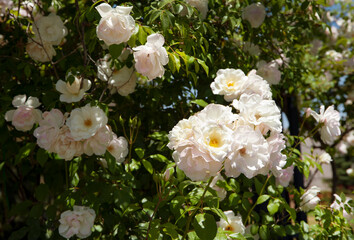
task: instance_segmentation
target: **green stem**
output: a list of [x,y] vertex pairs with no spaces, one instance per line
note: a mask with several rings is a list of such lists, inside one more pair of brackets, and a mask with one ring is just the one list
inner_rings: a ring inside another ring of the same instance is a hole
[[183,240],[185,239],[187,234],[189,230],[190,224],[193,217],[194,217],[200,206],[207,191],[207,190],[211,183],[214,178],[214,176],[212,176],[209,180],[199,201],[198,204],[192,213],[187,220],[186,228],[182,239]]
[[[249,211],[246,218],[245,217],[244,225],[246,225],[246,222],[247,224],[249,218],[250,218],[251,213],[255,207],[257,203],[258,202],[255,202],[251,209]],[[263,193],[267,184],[269,179],[270,179],[271,175],[268,175],[268,176],[260,192],[259,196],[261,196]]]
[[68,173],[68,171],[67,160],[66,162],[65,160],[65,169],[66,183],[66,187],[68,191],[69,188]]

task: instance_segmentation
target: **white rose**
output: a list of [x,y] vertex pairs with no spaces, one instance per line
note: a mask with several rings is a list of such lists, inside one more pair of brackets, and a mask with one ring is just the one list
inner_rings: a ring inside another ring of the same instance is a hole
[[121,96],[126,96],[135,91],[136,84],[136,80],[137,78],[135,72],[133,68],[129,68],[126,66],[125,66],[117,71],[113,71],[113,73],[109,82],[109,84],[115,88]]
[[330,164],[330,163],[332,160],[331,156],[327,153],[325,152],[321,154],[318,159],[319,159],[319,163],[322,164]]
[[264,138],[260,131],[255,130],[251,127],[247,125],[237,127],[232,136],[233,141],[231,144],[231,150],[229,154],[224,163],[225,167],[225,172],[226,176],[231,177],[238,177],[242,172],[247,178],[251,178],[260,173],[266,174],[268,170],[267,167],[270,155],[269,152],[269,146],[267,142]]
[[317,195],[320,191],[320,189],[316,186],[312,186],[311,188],[307,189],[300,199],[301,200],[300,205],[300,209],[303,211],[307,212],[314,209],[318,203],[319,203],[320,199]]
[[[193,7],[195,7],[200,13],[202,21],[204,18],[205,20],[208,10],[208,0],[185,0],[186,2],[187,3]],[[187,15],[187,9],[184,7],[182,11],[180,13],[181,16],[183,16]]]
[[213,94],[222,95],[224,95],[224,99],[229,102],[239,97],[243,92],[243,91],[246,87],[248,80],[247,76],[246,76],[242,70],[238,69],[237,70],[233,69],[221,69],[217,71],[216,77],[210,86],[212,90]]
[[108,46],[114,44],[119,44],[123,42],[127,42],[130,38],[134,31],[135,27],[135,22],[132,16],[129,15],[133,7],[129,7],[117,6],[116,8],[112,8],[109,4],[103,3],[96,7],[95,7],[99,13],[102,18],[99,23],[96,30],[98,38],[104,41]]
[[267,63],[266,62],[262,60],[257,64],[258,70],[257,69],[257,74],[264,78],[264,79],[268,81],[268,83],[272,85],[275,84],[275,85],[280,83],[281,78],[281,73],[278,69],[279,65],[274,61]]
[[282,169],[279,175],[279,176],[276,177],[276,183],[282,185],[284,187],[288,187],[289,183],[291,180],[293,176],[294,172],[294,167],[293,165],[285,169]]
[[339,126],[340,128],[340,115],[338,111],[334,110],[334,109],[333,105],[324,110],[323,104],[320,108],[320,114],[316,113],[315,111],[311,111],[311,115],[314,117],[317,122],[325,124],[321,127],[320,132],[321,138],[324,143],[328,144],[332,144],[334,140],[334,138],[340,135],[341,133]]
[[39,45],[41,44],[41,41],[36,37],[32,40],[30,39],[26,45],[26,50],[30,57],[34,60],[40,62],[49,62],[56,54],[56,52],[52,45],[50,43],[46,42],[43,41],[43,46]]
[[194,140],[196,144],[198,144],[199,148],[204,150],[202,152],[208,152],[211,157],[216,161],[223,162],[230,150],[230,144],[232,141],[232,130],[224,125],[212,123],[211,122],[195,128],[194,131]]
[[113,71],[113,70],[111,67],[111,58],[110,54],[106,54],[103,58],[98,60],[96,64],[97,64],[97,78],[103,81],[109,81],[110,77],[111,78]]
[[37,139],[37,144],[42,148],[48,151],[52,148],[52,145],[55,141],[64,122],[65,121],[64,116],[60,110],[56,109],[53,109],[49,112],[47,111],[42,114],[43,119],[39,122],[39,127],[35,129],[33,134]]
[[92,231],[91,229],[93,226],[96,215],[94,210],[90,208],[81,206],[75,206],[73,207],[73,211],[69,210],[66,211],[61,214],[59,222],[61,223],[58,230],[60,235],[68,239],[75,235],[80,238],[86,238],[91,235]]
[[256,70],[252,69],[247,75],[249,83],[244,91],[244,93],[250,94],[254,93],[259,95],[264,99],[271,99],[272,97],[272,93],[269,85],[267,81],[265,80],[260,76],[256,74]]
[[284,135],[280,133],[272,131],[270,135],[266,140],[268,143],[269,147],[270,159],[268,167],[270,171],[271,170],[275,177],[277,177],[283,173],[283,167],[285,166],[287,157],[283,154],[280,152],[286,147],[284,137]]
[[35,20],[34,24],[32,28],[35,34],[38,38],[42,39],[43,42],[45,42],[49,43],[53,45],[59,45],[67,34],[67,29],[64,25],[63,21],[55,13],[51,13],[47,16],[42,16]]
[[61,93],[60,97],[60,101],[63,102],[69,103],[76,102],[80,101],[83,97],[86,91],[90,89],[91,85],[91,81],[87,79],[84,79],[80,77],[74,76],[74,80],[71,85],[69,81],[68,82],[68,77],[73,74],[70,73],[66,78],[67,82],[60,80],[56,83],[56,90],[60,92]]
[[128,141],[122,136],[119,137],[119,138],[114,134],[113,133],[113,138],[110,142],[107,148],[107,151],[111,153],[115,158],[118,163],[122,163],[125,159],[129,152],[128,145]]
[[227,222],[225,219],[221,218],[219,222],[217,222],[217,226],[225,231],[229,231],[235,233],[239,233],[242,235],[244,234],[246,229],[244,225],[243,224],[241,215],[239,213],[236,217],[232,210],[228,210],[230,211],[224,211],[224,215],[225,214],[227,218]]
[[[343,217],[347,219],[350,222],[354,217],[354,212],[353,214],[354,208],[350,207],[347,203],[352,199],[348,197],[347,196],[345,202],[342,202],[341,197],[336,194],[334,194],[335,199],[333,203],[332,203],[330,207],[339,211],[342,211]],[[346,204],[351,208],[352,213],[348,213],[345,208],[344,205]]]
[[74,156],[79,156],[83,154],[83,145],[81,141],[75,141],[72,136],[70,132],[70,129],[65,125],[60,128],[60,129],[58,134],[55,140],[52,144],[50,149],[47,151],[56,153],[61,158],[67,161],[71,160]]
[[215,176],[222,166],[222,162],[217,161],[210,156],[209,152],[202,148],[197,144],[191,141],[184,141],[184,143],[177,146],[176,150],[173,154],[173,158],[177,164],[177,165],[186,175],[188,177],[193,181],[204,181],[208,180],[211,176]]
[[201,123],[208,124],[213,124],[224,125],[230,127],[232,127],[232,123],[238,118],[237,114],[232,113],[232,108],[228,106],[224,106],[219,104],[209,104],[201,111],[194,115],[198,118],[199,122],[195,122],[196,125],[197,123],[199,127]]
[[282,132],[282,125],[280,120],[281,118],[280,111],[273,99],[271,100],[262,99],[259,95],[255,94],[249,95],[244,93],[240,98],[240,100],[233,100],[232,106],[240,111],[239,116],[243,118],[247,122],[252,124],[260,129],[263,134],[266,134],[268,130],[272,130],[278,132]]
[[13,106],[17,108],[16,110],[10,110],[6,112],[5,116],[5,120],[7,121],[11,121],[13,126],[19,131],[27,131],[31,130],[34,124],[38,123],[41,119],[42,112],[40,110],[36,109],[34,109],[41,105],[40,104],[37,97],[29,97],[26,102],[26,95],[18,95],[16,96],[15,96],[12,102]]
[[69,118],[67,119],[66,124],[70,129],[71,135],[76,141],[80,140],[87,139],[95,135],[98,130],[99,129],[107,124],[108,119],[102,109],[96,106],[92,107],[88,104],[81,108],[77,108],[72,111]]
[[347,169],[346,170],[347,175],[351,177],[354,177],[354,168],[353,170],[354,166],[352,164],[352,167]]
[[246,52],[247,52],[253,56],[259,56],[261,52],[260,47],[256,45],[251,42],[244,42],[243,50]]
[[219,172],[214,178],[210,184],[210,188],[214,189],[217,193],[218,197],[219,197],[220,201],[223,201],[225,198],[227,194],[227,191],[223,188],[220,187],[216,185],[219,180],[221,181],[225,181],[225,180],[221,175]]
[[192,116],[187,119],[183,119],[178,122],[168,134],[169,142],[167,145],[171,150],[177,148],[179,144],[183,143],[184,140],[190,139],[194,137],[194,133],[193,128],[199,123],[199,119],[195,116]]
[[103,155],[106,151],[106,149],[110,143],[113,137],[112,132],[108,125],[106,125],[97,130],[97,131],[95,135],[85,140],[83,144],[83,149],[85,154],[89,156],[92,156],[93,154],[98,155]]
[[149,80],[153,80],[157,77],[163,77],[165,70],[163,66],[167,64],[169,60],[168,55],[166,50],[163,46],[164,42],[164,37],[160,34],[152,34],[147,37],[147,44],[133,48],[134,51],[135,67],[137,71],[144,76],[148,77]]
[[251,24],[252,28],[258,28],[263,22],[265,18],[266,14],[265,7],[260,3],[253,3],[245,8],[242,13],[242,19],[246,20]]
[[325,55],[329,57],[332,61],[337,62],[343,60],[343,55],[340,53],[334,50],[330,50],[326,52]]

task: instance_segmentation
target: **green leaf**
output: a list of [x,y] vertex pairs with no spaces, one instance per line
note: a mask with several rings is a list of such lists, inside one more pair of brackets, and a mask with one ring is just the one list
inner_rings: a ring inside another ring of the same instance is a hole
[[44,184],[40,184],[35,190],[35,194],[36,198],[40,201],[44,201],[47,197],[49,194],[49,189],[48,185]]
[[40,148],[37,152],[36,157],[37,162],[43,167],[47,161],[48,159],[48,155],[44,149]]
[[259,230],[259,235],[261,239],[270,239],[269,236],[270,234],[268,229],[266,225],[262,225]]
[[162,11],[160,15],[160,19],[162,24],[162,28],[164,32],[168,30],[170,26],[170,21],[169,17],[166,12],[167,11]]
[[206,107],[208,104],[208,103],[201,99],[195,99],[197,100],[193,100],[190,102],[198,105],[202,107]]
[[111,56],[113,59],[117,59],[121,54],[122,51],[124,47],[124,44],[123,43],[118,45],[117,44],[113,44],[109,46],[109,52]]
[[278,210],[280,205],[279,202],[275,201],[270,201],[267,207],[268,210],[271,215],[274,215]]
[[200,214],[196,215],[192,224],[194,228],[196,233],[200,239],[207,240],[213,240],[216,235],[217,231],[217,226],[214,218],[212,215],[205,213],[204,214]]
[[16,156],[15,161],[15,165],[16,165],[24,158],[28,157],[31,152],[32,152],[36,145],[35,143],[27,143],[26,145],[21,148],[20,148],[19,152]]
[[143,165],[147,171],[151,174],[153,174],[154,170],[150,162],[144,159],[142,161]]
[[209,74],[209,68],[203,60],[197,59],[198,63],[202,66],[207,75]]
[[273,228],[277,235],[284,237],[286,236],[286,232],[284,227],[279,225],[275,225]]
[[145,150],[141,148],[135,148],[135,151],[139,158],[141,159],[145,156],[144,155]]
[[38,218],[42,215],[43,211],[43,205],[41,204],[37,204],[33,206],[30,212],[29,216],[34,218]]
[[161,162],[168,163],[169,161],[166,157],[160,154],[153,154],[155,155],[150,155],[150,158],[157,160]]
[[270,197],[269,195],[263,195],[259,196],[256,202],[256,205],[260,204],[268,200]]
[[8,239],[9,240],[15,240],[24,239],[25,236],[29,230],[29,227],[25,226],[27,227],[22,227],[22,228],[14,232],[12,232],[12,233]]
[[139,26],[138,38],[139,42],[143,45],[146,43],[147,39],[147,33],[145,32],[143,27],[141,26]]

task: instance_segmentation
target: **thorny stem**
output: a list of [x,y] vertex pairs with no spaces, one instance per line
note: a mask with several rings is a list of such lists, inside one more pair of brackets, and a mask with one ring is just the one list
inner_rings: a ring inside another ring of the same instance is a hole
[[200,199],[197,206],[196,207],[190,216],[188,217],[185,231],[183,236],[182,239],[183,240],[185,239],[189,230],[190,224],[192,219],[195,215],[203,201],[205,195],[211,183],[214,178],[214,176],[211,176],[209,180]]
[[[249,211],[247,215],[247,216],[244,221],[244,225],[246,225],[248,221],[248,220],[250,217],[251,213],[257,204],[257,202],[255,202],[252,207]],[[269,179],[270,179],[271,175],[268,175],[268,176],[260,192],[259,196],[261,196],[262,195],[267,184]]]

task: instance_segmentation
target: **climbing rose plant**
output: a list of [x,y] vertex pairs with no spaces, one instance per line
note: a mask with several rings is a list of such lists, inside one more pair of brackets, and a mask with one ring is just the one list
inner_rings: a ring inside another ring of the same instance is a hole
[[[297,237],[301,239],[352,239],[354,202],[343,193],[336,192],[336,158],[349,156],[353,153],[352,114],[353,90],[350,84],[354,69],[352,48],[353,4],[349,1],[251,1],[223,0],[103,1],[37,1],[0,1],[0,25],[1,92],[0,127],[1,159],[0,163],[1,209],[0,237],[6,239],[84,239],[276,239],[284,237]],[[321,188],[311,185],[315,173],[323,174],[323,167],[330,164],[334,172],[331,203],[324,201]],[[307,224],[305,212],[315,217]],[[305,177],[307,184],[298,185]]]

